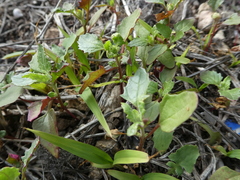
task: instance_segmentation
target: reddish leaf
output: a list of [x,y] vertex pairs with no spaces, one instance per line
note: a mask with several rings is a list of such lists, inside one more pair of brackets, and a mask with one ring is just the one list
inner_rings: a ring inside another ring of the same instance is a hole
[[31,54],[27,54],[23,56],[19,58],[18,58],[16,62],[21,65],[24,66],[29,66],[29,64],[28,64],[32,59],[32,55]]
[[48,104],[51,99],[52,98],[47,97],[47,98],[40,101],[36,101],[30,104],[30,106],[28,108],[28,116],[27,120],[31,122],[32,121],[38,117],[41,112]]
[[80,0],[79,3],[79,8],[81,8],[87,11],[89,10],[91,4],[91,0]]
[[174,11],[175,10],[170,10],[172,11],[167,11],[166,13],[164,12],[156,14],[155,15],[157,21],[159,21],[163,19],[165,19],[172,15]]
[[103,69],[105,68],[102,66],[99,67],[101,68],[97,70],[93,72],[92,72],[89,74],[89,78],[88,79],[84,81],[83,85],[80,90],[79,92],[81,95],[83,91],[94,82],[100,77],[107,72],[112,70],[112,69],[116,69],[114,68],[110,69],[110,70]]

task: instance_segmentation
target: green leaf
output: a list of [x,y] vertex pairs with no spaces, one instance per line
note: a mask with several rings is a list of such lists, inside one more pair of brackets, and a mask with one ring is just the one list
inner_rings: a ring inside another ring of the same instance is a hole
[[163,44],[157,44],[150,48],[147,61],[145,62],[148,64],[150,64],[154,61],[162,54],[168,49],[167,45]]
[[222,166],[224,167],[221,167],[216,171],[214,173],[209,179],[210,180],[236,180],[240,179],[240,172],[235,171],[226,166]]
[[145,110],[146,108],[146,110],[143,116],[143,119],[148,120],[148,122],[152,122],[152,121],[156,120],[157,116],[158,118],[159,112],[159,107],[160,103],[155,101],[147,104],[146,105]]
[[219,86],[219,90],[228,90],[230,87],[231,82],[231,78],[229,76],[225,77],[223,81],[222,80]]
[[240,159],[240,149],[234,149],[236,150],[232,150],[228,152],[227,151],[227,156],[231,158],[235,158]]
[[163,82],[163,86],[160,90],[159,88],[159,94],[163,97],[168,94],[169,94],[169,93],[172,89],[174,86],[174,82],[172,81],[165,81]]
[[108,174],[109,174],[115,178],[119,180],[142,180],[136,175],[127,173],[115,170],[107,170]]
[[174,67],[175,65],[175,59],[172,54],[172,51],[169,49],[166,50],[166,51],[157,58],[160,62],[168,68],[170,68],[170,69]]
[[47,75],[38,73],[29,73],[27,74],[22,76],[22,78],[29,78],[35,81],[36,82],[42,83],[46,83],[50,81],[51,77]]
[[170,168],[167,173],[170,174],[177,175],[178,176],[182,175],[183,171],[182,167],[180,165],[170,161],[165,164],[170,167]]
[[[49,109],[47,112],[47,113],[35,120],[34,120],[32,125],[33,129],[41,131],[55,135],[58,135],[56,122],[56,118],[55,111],[53,109]],[[56,145],[52,144],[45,140],[40,138],[40,141],[43,146],[55,157],[57,158],[59,154],[57,153],[59,153],[58,149]]]
[[79,49],[84,51],[86,53],[93,53],[104,49],[102,41],[100,41],[97,36],[98,35],[92,34],[86,33],[88,34],[84,34],[79,37],[78,44]]
[[30,78],[24,78],[23,76],[30,74],[32,72],[25,72],[27,73],[18,74],[11,77],[12,83],[17,86],[27,86],[32,84],[36,82],[37,81]]
[[142,177],[142,180],[179,180],[175,178],[166,174],[160,173],[149,173],[145,175]]
[[228,25],[239,25],[240,23],[240,16],[236,13],[235,13],[231,15],[230,18],[223,22],[223,24]]
[[160,34],[164,36],[164,38],[165,38],[169,39],[171,34],[172,30],[170,27],[164,24],[157,23],[156,26],[156,27]]
[[92,27],[98,20],[103,13],[107,8],[109,6],[105,6],[101,7],[97,12],[95,12],[89,21],[89,25]]
[[125,41],[128,37],[131,31],[134,27],[137,21],[140,16],[141,12],[141,9],[136,9],[131,15],[123,19],[120,24],[119,24],[117,28],[117,32],[120,33],[120,34],[124,40]]
[[5,167],[1,169],[0,170],[0,179],[3,180],[19,180],[19,177],[20,173],[18,168],[12,167]]
[[11,86],[4,92],[4,93],[0,95],[0,107],[10,104],[16,101],[18,98],[23,92],[23,88],[18,86],[13,86],[15,85]]
[[171,43],[175,42],[182,38],[184,36],[184,32],[180,31],[177,31],[175,34],[170,37],[171,41]]
[[[23,51],[17,51],[19,52],[14,52],[6,55],[1,58],[3,59],[8,59],[17,57],[21,55],[22,55]],[[30,50],[25,53],[26,54],[31,54],[31,55],[35,54],[36,51],[34,50]]]
[[176,95],[165,95],[160,103],[160,111],[161,115],[159,121],[161,129],[166,132],[170,132],[172,131],[189,118],[196,108],[198,104],[198,98],[196,93],[194,92],[188,92],[186,91]]
[[121,103],[121,105],[123,109],[125,114],[127,114],[127,118],[132,122],[134,123],[136,122],[140,122],[143,121],[139,118],[141,118],[138,111],[136,109],[132,109],[129,104],[125,103]]
[[114,165],[119,164],[128,164],[143,163],[147,163],[149,160],[148,154],[144,152],[135,150],[120,150],[122,151],[118,151],[114,156],[114,161],[113,163]]
[[165,6],[165,1],[163,0],[145,0],[145,2],[152,3],[156,3],[161,4]]
[[112,167],[113,160],[112,159],[108,154],[101,150],[91,145],[80,142],[70,139],[68,139],[54,135],[47,133],[35,130],[30,129],[26,129],[32,132],[36,135],[41,137],[41,138],[46,140],[67,151],[77,156],[87,160],[94,163],[102,165],[106,165],[108,168]]
[[162,152],[166,151],[169,147],[170,143],[171,144],[173,137],[173,132],[165,132],[160,129],[162,128],[158,128],[154,133],[153,139],[154,143],[154,147],[159,151]]
[[146,46],[148,44],[148,40],[145,38],[139,37],[141,38],[136,38],[131,41],[130,42],[128,45],[128,46],[133,47],[142,46]]
[[166,81],[172,81],[174,76],[175,76],[177,69],[178,69],[176,65],[173,69],[164,68],[162,72],[160,72],[160,77],[159,75],[160,80],[162,83]]
[[210,7],[211,7],[213,11],[216,11],[219,7],[224,1],[225,0],[209,0],[208,3]]
[[127,130],[127,136],[131,136],[136,135],[139,127],[141,124],[143,127],[143,122],[136,122],[132,124]]
[[36,55],[35,53],[32,59],[29,63],[30,68],[37,72],[43,73],[46,74],[50,72],[51,68],[51,64],[47,58],[45,54],[44,48],[43,46],[39,44],[38,47],[38,51],[37,49]]
[[156,93],[158,90],[158,83],[153,81],[150,81],[147,91],[147,94],[151,94],[149,95]]
[[169,155],[169,159],[179,165],[183,168],[189,173],[191,173],[194,167],[195,162],[196,164],[196,159],[198,158],[199,154],[198,147],[193,145],[185,145],[176,151],[176,152]]
[[209,84],[213,84],[217,86],[221,83],[221,81],[223,78],[221,74],[216,72],[217,71],[205,71],[201,73],[200,76],[201,79],[204,83]]
[[23,177],[25,177],[25,173],[27,169],[27,166],[33,154],[37,149],[40,143],[39,138],[36,138],[32,143],[30,148],[27,150],[25,150],[25,152],[24,156],[21,157],[23,163],[22,167],[23,165],[22,169],[22,179],[24,179]]
[[220,95],[225,97],[231,100],[238,100],[238,99],[240,96],[240,88],[233,88],[235,89],[227,90],[219,90]]
[[0,138],[2,138],[6,135],[6,131],[4,130],[0,130]]
[[175,57],[175,61],[178,63],[182,64],[186,64],[190,63],[190,59],[183,57]]
[[174,28],[176,32],[181,31],[181,32],[185,32],[189,30],[193,25],[194,21],[193,19],[185,19],[181,21],[174,25]]
[[198,122],[199,125],[207,131],[210,136],[210,139],[208,143],[210,144],[208,145],[212,145],[216,143],[217,142],[221,142],[221,134],[219,132],[215,132],[206,124],[204,124],[200,122]]
[[175,78],[178,80],[186,82],[192,85],[196,88],[197,88],[197,86],[195,82],[192,78],[181,76],[176,76]]
[[64,48],[65,46],[65,53],[63,54],[66,54],[68,49],[72,46],[75,41],[77,37],[76,34],[73,33],[71,34],[66,38],[63,40],[62,45]]
[[126,87],[124,87],[124,93],[120,96],[130,102],[137,107],[138,107],[138,103],[139,101],[144,99],[149,96],[146,95],[148,87],[148,86],[150,82],[148,73],[146,73],[145,69],[141,68],[139,68],[133,77],[130,78],[128,82]]

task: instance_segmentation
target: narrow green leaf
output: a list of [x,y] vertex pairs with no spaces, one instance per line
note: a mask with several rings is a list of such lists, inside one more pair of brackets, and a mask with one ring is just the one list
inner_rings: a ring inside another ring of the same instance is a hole
[[192,85],[196,88],[197,88],[197,86],[195,82],[192,78],[180,76],[178,76],[174,77],[178,80],[186,82]]
[[224,155],[227,156],[227,152],[226,152],[225,148],[219,145],[215,145],[217,146],[213,146],[213,150],[214,149],[220,152]]
[[114,163],[114,165],[119,164],[126,164],[143,163],[147,163],[149,160],[148,154],[144,152],[135,150],[122,150],[120,151],[119,151],[115,154],[114,159],[113,165]]
[[[55,135],[59,135],[58,134],[56,126],[56,118],[55,111],[53,109],[49,109],[47,112],[47,113],[35,120],[34,120],[32,125],[33,129],[41,131]],[[41,144],[55,157],[58,157],[59,153],[58,149],[56,145],[52,144],[47,141],[43,139],[40,139]]]
[[220,142],[221,140],[221,134],[219,132],[215,132],[206,124],[205,124],[198,122],[199,125],[207,131],[210,136],[210,139],[208,143],[211,145],[215,144],[216,142]]
[[224,1],[225,0],[209,0],[208,3],[210,7],[211,7],[213,11],[216,11],[219,7]]
[[12,167],[5,167],[1,169],[0,170],[0,179],[3,180],[19,180],[20,173],[18,168]]
[[213,84],[217,86],[218,86],[223,78],[221,74],[216,72],[217,71],[205,71],[201,73],[200,76],[201,79],[204,83],[209,84]]
[[68,49],[72,46],[75,41],[77,37],[76,34],[73,33],[71,34],[66,38],[64,40],[63,39],[62,46],[65,47],[65,54],[66,54]]
[[[23,51],[18,51],[20,52],[14,52],[6,55],[2,57],[2,59],[6,59],[18,57],[18,56],[22,55]],[[31,54],[32,55],[36,53],[36,51],[34,50],[30,50],[25,53],[26,54]]]
[[117,28],[117,32],[120,33],[120,34],[124,40],[125,41],[128,37],[131,31],[134,27],[137,21],[140,16],[141,12],[141,9],[136,9],[131,15],[123,19],[120,24],[119,24]]
[[183,57],[175,57],[175,61],[178,63],[182,64],[186,64],[190,63],[190,59]]
[[233,88],[235,89],[227,90],[219,90],[220,95],[225,97],[231,100],[238,100],[238,99],[240,96],[240,88]]
[[161,129],[166,132],[170,132],[172,131],[189,118],[196,108],[198,103],[197,93],[193,92],[188,92],[186,91],[176,95],[165,95],[160,103],[160,113],[161,115],[159,121]]
[[51,68],[51,64],[47,58],[45,54],[45,51],[43,46],[39,44],[38,47],[38,49],[36,53],[32,58],[32,59],[29,63],[30,68],[37,72],[44,73],[45,73],[45,74],[50,72]]
[[152,3],[156,3],[161,4],[165,6],[165,1],[163,0],[145,0],[145,2]]
[[4,92],[4,93],[0,95],[0,107],[10,104],[16,101],[18,98],[23,92],[23,88],[18,86],[13,86],[15,85],[11,86]]
[[139,68],[135,74],[135,75],[130,78],[128,82],[126,87],[124,87],[124,93],[120,96],[122,97],[130,102],[137,107],[139,101],[144,99],[149,96],[146,95],[146,94],[148,87],[148,86],[150,82],[148,73],[146,73],[145,69],[141,68]]
[[79,37],[78,44],[79,49],[84,51],[86,53],[93,53],[104,49],[102,41],[100,41],[97,36],[98,35],[92,34],[86,33],[88,34],[84,34]]
[[115,178],[119,180],[142,180],[136,175],[127,173],[115,170],[107,170],[108,174],[109,174]]
[[29,73],[21,77],[24,78],[29,78],[35,81],[35,82],[42,83],[46,83],[50,81],[51,77],[45,74],[35,73]]
[[98,10],[98,11],[94,13],[89,22],[89,25],[92,27],[98,20],[102,14],[107,8],[109,6],[104,6],[102,7]]
[[67,151],[77,156],[87,160],[94,163],[104,165],[108,165],[109,168],[112,167],[113,160],[112,159],[108,154],[101,150],[91,145],[80,142],[70,139],[68,139],[54,135],[47,133],[35,130],[30,129],[26,129],[34,133],[35,135],[39,136],[44,139]]
[[169,159],[175,162],[183,168],[189,173],[191,173],[193,169],[195,162],[196,164],[196,159],[198,158],[199,154],[198,147],[193,145],[185,145],[176,151],[176,152],[169,155]]
[[37,81],[30,78],[24,78],[23,76],[30,74],[30,72],[24,72],[26,73],[22,73],[12,76],[11,79],[13,84],[17,86],[23,86],[21,87],[26,86],[27,86],[32,84],[36,82]]
[[145,46],[148,44],[148,40],[145,38],[136,38],[131,41],[130,42],[128,45],[130,47]]
[[142,177],[142,180],[179,180],[175,178],[166,174],[160,173],[149,173],[145,175]]
[[228,152],[227,151],[227,156],[231,158],[235,158],[240,159],[240,149],[234,149],[236,150],[232,150]]
[[154,133],[153,139],[154,143],[154,146],[158,151],[162,152],[166,151],[169,147],[170,143],[172,142],[173,136],[173,132],[165,132],[160,129],[162,128],[158,128]]

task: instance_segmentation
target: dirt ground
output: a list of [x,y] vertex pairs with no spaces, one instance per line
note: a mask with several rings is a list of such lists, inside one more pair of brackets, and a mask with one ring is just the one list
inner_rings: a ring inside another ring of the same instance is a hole
[[[73,0],[13,0],[0,0],[0,80],[4,78],[6,73],[23,71],[25,67],[15,63],[16,58],[2,59],[6,55],[18,51],[23,51],[37,48],[36,40],[49,46],[61,43],[62,36],[57,27],[60,24],[68,33],[75,32],[81,25],[74,17],[65,15],[52,16],[52,10],[57,6],[61,7],[64,2],[78,3]],[[185,34],[185,37],[178,42],[176,47],[173,51],[174,55],[180,55],[191,44],[190,52],[187,56],[192,62],[184,66],[178,73],[188,77],[196,77],[197,85],[201,85],[199,74],[203,69],[214,70],[220,73],[225,77],[230,76],[232,80],[231,88],[240,88],[239,77],[240,66],[229,67],[232,61],[229,51],[239,60],[240,54],[240,25],[227,26],[221,25],[219,29],[219,34],[214,39],[209,51],[203,53],[196,37],[192,31]],[[134,137],[120,136],[117,142],[113,140],[106,140],[101,128],[84,102],[80,99],[68,99],[68,109],[80,119],[78,121],[67,114],[56,110],[59,134],[60,135],[93,145],[106,151],[112,155],[119,150],[128,148],[134,150],[140,139]],[[57,160],[41,146],[34,155],[28,167],[27,174],[27,179],[32,180],[40,179],[51,180],[91,179],[98,180],[114,179],[103,170],[91,167],[90,163],[63,150],[60,150],[60,156]],[[222,156],[219,152],[212,149],[207,144],[210,136],[201,127],[192,121],[187,121],[173,132],[175,138],[170,147],[169,152],[177,149],[183,144],[193,144],[198,146],[200,155],[192,174],[185,173],[178,179],[207,179],[219,167],[224,165],[240,172],[240,160]],[[218,97],[217,88],[210,86],[199,94],[199,105],[193,116],[202,122],[209,125],[213,130],[220,133],[222,137],[221,145],[229,150],[240,148],[240,136],[225,125],[224,120],[229,119],[240,124],[239,100],[230,102],[230,106],[226,106]],[[13,154],[24,155],[25,150],[30,147],[30,143],[34,140],[35,136],[22,128],[31,127],[31,123],[27,121],[27,104],[19,99],[17,102],[1,108],[0,125],[0,130],[5,129],[7,134],[0,142],[0,167],[11,166],[6,160],[9,153]],[[97,101],[101,106],[111,128],[125,131],[128,123],[122,121],[126,118],[120,108],[119,92],[117,86],[112,85],[93,90]],[[209,29],[205,27],[207,18],[200,14],[199,7],[206,1],[200,0],[189,0],[184,2],[173,15],[171,24],[174,24],[184,18],[193,18],[201,36],[205,37]],[[141,18],[151,25],[157,23],[154,14],[162,12],[163,8],[159,5],[148,4],[141,0],[116,0],[120,16],[120,20],[127,16],[123,3],[125,1],[130,12],[137,8],[142,8]],[[163,155],[153,158],[149,163],[137,166],[128,166],[126,172],[135,173],[141,175],[151,172],[157,172],[166,173],[168,168],[166,164],[168,158]],[[240,12],[240,3],[236,0],[228,0],[218,9],[223,21],[235,12]],[[100,33],[110,20],[111,12],[106,10],[99,22],[92,29],[92,33]],[[186,88],[187,84],[176,80],[173,93]],[[107,3],[103,0],[92,1],[91,14],[96,13],[97,5]],[[153,142],[149,141],[144,148],[150,155],[157,152],[153,147]],[[116,30],[110,26],[105,32],[106,39]],[[43,95],[36,92],[26,92],[29,98]],[[109,81],[113,74],[109,74],[102,77],[101,82]],[[70,88],[62,92],[63,95],[74,95]],[[64,79],[60,82],[65,85]]]

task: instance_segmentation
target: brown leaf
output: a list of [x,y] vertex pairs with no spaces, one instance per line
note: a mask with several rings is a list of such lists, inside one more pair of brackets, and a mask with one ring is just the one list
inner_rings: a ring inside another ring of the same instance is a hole
[[79,3],[79,6],[78,7],[83,9],[87,11],[89,10],[91,4],[91,0],[81,0],[77,3]]
[[172,11],[167,11],[166,13],[164,12],[156,14],[155,15],[157,21],[159,21],[165,19],[169,17],[173,14],[174,10],[170,10]]

